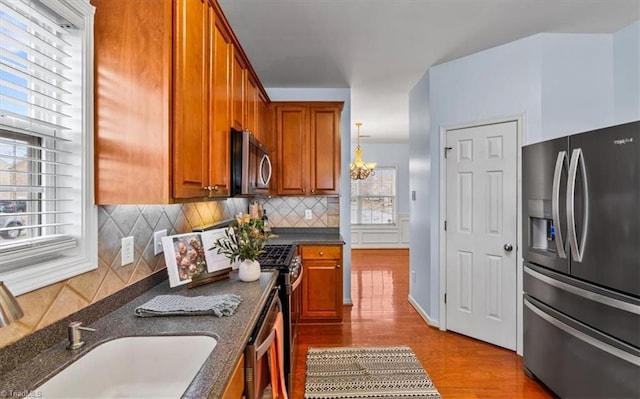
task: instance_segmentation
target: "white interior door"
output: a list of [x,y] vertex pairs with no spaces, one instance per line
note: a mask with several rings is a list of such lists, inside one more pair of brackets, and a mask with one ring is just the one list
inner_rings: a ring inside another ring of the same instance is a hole
[[517,121],[500,123],[450,130],[446,132],[446,295],[446,328],[503,347],[516,350],[517,222]]

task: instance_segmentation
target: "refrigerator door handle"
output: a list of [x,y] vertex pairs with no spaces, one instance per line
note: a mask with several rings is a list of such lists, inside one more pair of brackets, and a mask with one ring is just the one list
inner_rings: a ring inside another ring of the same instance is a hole
[[[567,193],[567,216],[569,241],[571,250],[572,258],[578,262],[582,262],[584,251],[588,221],[588,211],[589,207],[588,194],[588,188],[586,170],[582,149],[578,148],[573,150],[569,167]],[[579,166],[582,175],[583,189],[583,199],[584,203],[583,212],[583,225],[580,243],[578,246],[576,219],[575,216],[575,192],[578,169]]]
[[566,259],[565,245],[561,228],[560,219],[560,187],[561,175],[566,163],[567,155],[566,151],[560,151],[558,154],[554,174],[552,190],[552,216],[556,237],[555,242],[558,255],[561,259]]

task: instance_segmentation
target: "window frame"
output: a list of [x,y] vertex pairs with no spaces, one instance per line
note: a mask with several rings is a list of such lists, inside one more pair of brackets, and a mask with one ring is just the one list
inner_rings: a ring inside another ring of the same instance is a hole
[[82,29],[80,48],[82,60],[82,86],[80,106],[83,111],[78,127],[82,130],[80,146],[80,157],[82,189],[78,195],[78,200],[81,205],[80,226],[78,230],[77,243],[72,255],[23,266],[0,273],[0,280],[5,282],[15,296],[61,281],[97,268],[98,264],[98,218],[94,198],[94,133],[94,91],[93,87],[94,53],[94,18],[95,8],[86,0],[36,0],[41,4],[75,26]]
[[[358,203],[356,215],[357,223],[351,222],[351,226],[357,226],[360,228],[369,228],[391,227],[398,226],[398,187],[399,189],[398,180],[398,172],[399,168],[397,164],[391,165],[388,164],[384,165],[377,165],[375,170],[376,172],[382,169],[387,170],[394,170],[394,196],[364,196],[354,195],[353,191],[350,194],[350,204],[355,198]],[[392,211],[393,219],[393,223],[362,223],[362,211],[360,203],[358,199],[364,197],[393,198],[393,207]],[[351,212],[352,216],[353,212]]]

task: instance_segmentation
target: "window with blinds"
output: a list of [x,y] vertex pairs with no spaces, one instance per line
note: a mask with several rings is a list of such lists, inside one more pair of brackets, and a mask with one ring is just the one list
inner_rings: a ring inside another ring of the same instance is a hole
[[74,255],[74,250],[82,236],[85,217],[83,202],[87,192],[85,142],[87,133],[83,97],[86,91],[83,47],[84,29],[69,22],[45,5],[53,2],[44,0],[0,0],[0,272],[32,265],[37,262]]
[[375,170],[375,175],[371,176],[364,180],[351,180],[351,224],[366,224],[370,225],[381,224],[394,224],[396,220],[396,167],[390,166],[378,166]]

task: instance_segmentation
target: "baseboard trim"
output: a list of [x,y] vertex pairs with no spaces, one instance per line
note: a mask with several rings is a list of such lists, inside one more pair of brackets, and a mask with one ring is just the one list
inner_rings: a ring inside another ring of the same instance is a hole
[[411,295],[408,295],[408,301],[425,321],[428,325],[435,328],[439,328],[439,322],[436,320],[431,318],[422,308],[415,300]]
[[343,305],[353,306],[353,302],[351,298],[343,298]]

